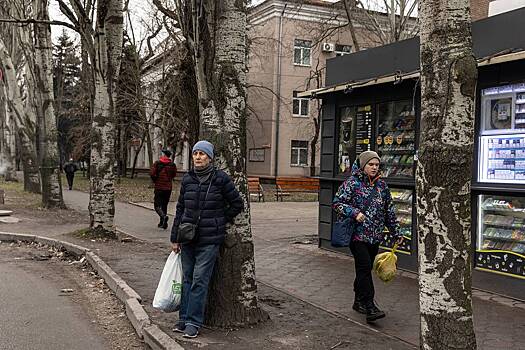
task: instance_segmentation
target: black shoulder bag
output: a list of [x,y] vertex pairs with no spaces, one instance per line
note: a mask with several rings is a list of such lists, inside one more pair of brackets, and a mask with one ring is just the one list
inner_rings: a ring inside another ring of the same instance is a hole
[[[198,209],[198,217],[196,223],[183,223],[179,224],[177,232],[177,238],[176,243],[184,244],[193,242],[197,238],[198,228],[201,216],[200,200],[199,202]],[[210,179],[210,181],[205,197],[204,202],[205,204],[212,182],[214,177],[213,174]],[[199,196],[200,198],[200,193]]]

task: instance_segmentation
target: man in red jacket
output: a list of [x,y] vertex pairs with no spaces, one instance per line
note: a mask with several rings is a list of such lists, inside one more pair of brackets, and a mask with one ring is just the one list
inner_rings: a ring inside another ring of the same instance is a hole
[[166,229],[168,226],[168,219],[167,210],[172,190],[172,183],[173,179],[176,175],[177,170],[175,165],[170,159],[172,152],[166,149],[161,151],[161,156],[159,160],[154,163],[150,170],[150,176],[154,184],[154,208],[160,218],[158,226]]

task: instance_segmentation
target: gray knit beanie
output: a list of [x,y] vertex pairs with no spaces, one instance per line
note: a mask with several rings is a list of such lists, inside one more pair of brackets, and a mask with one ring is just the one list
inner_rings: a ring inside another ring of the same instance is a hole
[[380,158],[376,152],[372,151],[364,151],[366,152],[362,152],[359,156],[359,165],[362,170],[363,170],[366,164],[373,159],[376,158],[380,161]]
[[207,154],[209,158],[213,160],[214,158],[214,145],[209,142],[205,140],[202,140],[197,142],[194,146],[192,150],[192,154],[193,153],[198,150],[199,150]]

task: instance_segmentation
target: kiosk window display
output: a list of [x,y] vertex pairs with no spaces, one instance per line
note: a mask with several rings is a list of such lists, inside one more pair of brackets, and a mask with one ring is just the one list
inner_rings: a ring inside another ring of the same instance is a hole
[[414,178],[414,172],[415,134],[415,125],[416,117],[410,100],[382,103],[378,105],[378,134],[376,140],[378,153],[381,157],[381,163],[383,167],[383,176],[393,178]]
[[479,195],[479,208],[478,245],[476,261],[477,268],[493,271],[520,277],[525,279],[525,198],[521,197],[510,197]]
[[485,183],[490,190],[490,184],[496,184],[490,195],[481,193],[478,197],[478,222],[476,255],[475,264],[478,269],[495,272],[525,279],[525,197],[500,195],[493,195],[499,191],[512,192],[513,186],[520,185],[525,185],[525,83],[488,88],[482,90],[481,105],[481,127],[479,139],[479,159],[477,179],[479,183]]

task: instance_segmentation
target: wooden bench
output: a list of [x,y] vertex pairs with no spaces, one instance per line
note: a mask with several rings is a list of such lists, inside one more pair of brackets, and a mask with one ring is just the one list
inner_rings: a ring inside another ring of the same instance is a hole
[[283,201],[283,196],[288,196],[292,193],[319,193],[319,179],[314,178],[296,177],[277,177],[276,182],[276,191],[275,193],[277,202],[279,200]]
[[265,201],[263,189],[258,177],[249,177],[248,180],[248,190],[251,198],[251,196],[252,196],[256,197],[259,202],[260,202],[262,198],[263,203]]

